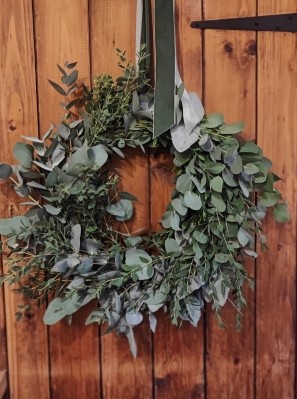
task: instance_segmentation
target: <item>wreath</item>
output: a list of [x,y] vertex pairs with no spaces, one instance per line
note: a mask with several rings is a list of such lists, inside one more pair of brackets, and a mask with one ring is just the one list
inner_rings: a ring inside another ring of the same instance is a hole
[[[154,91],[150,85],[145,62],[147,55],[145,46],[141,46],[138,56],[138,68],[127,62],[125,52],[117,50],[123,73],[115,82],[109,74],[94,77],[91,89],[82,84],[82,94],[64,105],[66,114],[61,124],[50,128],[41,138],[23,136],[26,141],[17,143],[13,150],[18,165],[0,164],[0,178],[10,181],[17,194],[25,199],[26,211],[24,215],[0,220],[0,234],[6,237],[2,242],[2,248],[7,254],[7,270],[1,277],[1,283],[15,284],[19,292],[31,300],[19,308],[17,319],[30,310],[32,301],[40,305],[49,300],[43,321],[50,326],[64,318],[71,320],[72,315],[92,300],[94,305],[85,324],[108,322],[107,332],[114,330],[127,335],[133,355],[137,353],[132,329],[142,322],[144,315],[148,315],[151,329],[155,331],[157,322],[156,313],[161,308],[169,314],[173,324],[178,325],[184,320],[197,327],[205,302],[211,303],[221,324],[220,309],[229,299],[238,311],[237,325],[246,302],[242,288],[245,282],[254,285],[245,268],[245,258],[258,256],[255,250],[255,233],[264,248],[266,243],[261,224],[271,206],[276,221],[285,222],[289,219],[287,208],[274,184],[279,178],[270,171],[271,163],[254,142],[244,140],[240,134],[244,127],[243,123],[226,124],[221,113],[206,115],[197,96],[186,91],[180,80],[177,85],[175,97],[176,122],[170,130],[154,136]],[[127,157],[125,150],[130,147],[139,148],[146,154],[152,148],[169,149],[173,159],[173,170],[176,177],[174,189],[161,221],[163,229],[146,236],[131,236],[124,223],[133,217],[134,195],[119,189],[120,177],[112,167],[112,157]],[[63,86],[50,80],[52,86],[64,97],[78,92],[76,63],[66,63],[64,67],[59,66]],[[187,126],[191,112],[194,117],[194,126]],[[71,111],[80,108],[79,120]]]
[[[168,312],[173,324],[185,319],[197,327],[205,301],[211,302],[218,316],[229,295],[239,314],[246,303],[242,289],[244,282],[253,283],[244,266],[246,256],[256,257],[253,234],[257,233],[262,246],[266,245],[262,227],[267,208],[272,207],[275,220],[282,222],[289,220],[286,205],[279,202],[282,196],[273,186],[278,177],[270,172],[271,162],[263,156],[261,149],[253,141],[245,141],[237,135],[243,131],[243,123],[225,124],[222,115],[218,113],[205,116],[195,128],[196,140],[186,151],[180,152],[174,147],[169,133],[152,139],[153,119],[153,92],[142,69],[137,75],[135,68],[129,64],[124,67],[125,53],[119,52],[124,73],[115,83],[109,75],[94,77],[92,90],[83,85],[83,96],[68,103],[65,107],[68,111],[76,104],[84,110],[82,119],[74,120],[70,111],[60,126],[52,126],[42,139],[34,137],[23,137],[32,144],[18,142],[13,151],[19,165],[0,164],[0,178],[10,180],[17,194],[29,200],[21,204],[31,207],[24,215],[0,220],[0,233],[7,238],[3,241],[11,251],[8,257],[8,271],[1,278],[1,282],[22,283],[18,290],[27,297],[41,304],[48,298],[52,298],[44,315],[44,322],[51,325],[71,315],[95,298],[97,306],[89,314],[85,324],[108,321],[108,332],[114,329],[127,335],[135,354],[132,328],[142,322],[144,313],[149,315],[151,329],[155,332],[156,322],[155,312],[161,308]],[[126,147],[139,147],[145,152],[150,148],[169,148],[172,154],[176,181],[170,200],[162,219],[163,231],[146,236],[133,236],[116,227],[115,222],[123,224],[132,217],[134,196],[126,192],[118,191],[119,176],[111,169],[109,159],[114,156],[124,157]],[[74,91],[78,74],[74,63],[66,64],[67,72],[59,66],[66,89],[51,81],[52,86],[63,96]],[[139,55],[139,63],[147,56],[143,48]],[[29,310],[27,305],[17,315]],[[177,92],[181,98],[183,91],[180,87]]]

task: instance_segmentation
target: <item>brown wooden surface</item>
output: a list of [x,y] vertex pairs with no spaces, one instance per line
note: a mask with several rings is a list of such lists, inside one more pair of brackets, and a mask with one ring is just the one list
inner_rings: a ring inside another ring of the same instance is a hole
[[[297,162],[296,158],[297,142],[297,92],[296,88],[297,68],[297,34],[261,32],[258,37],[259,51],[258,78],[258,140],[268,156],[273,159],[275,172],[284,180],[278,186],[289,204],[292,219],[290,223],[285,225],[277,225],[271,218],[264,224],[268,241],[269,250],[261,255],[257,265],[257,337],[257,357],[256,361],[257,367],[256,382],[257,398],[296,398],[296,393],[294,384],[296,357],[296,202],[297,198],[296,183]],[[290,12],[297,12],[297,3],[289,0],[285,0],[281,2],[268,2],[261,0],[257,3],[259,15]]]
[[[35,4],[35,26],[38,80],[38,91],[40,123],[40,129],[42,133],[47,130],[51,122],[59,123],[59,115],[63,116],[65,112],[59,103],[64,101],[63,97],[56,92],[47,82],[47,78],[60,83],[60,73],[55,65],[59,63],[63,68],[65,61],[79,61],[77,68],[79,72],[79,81],[89,84],[90,80],[88,29],[88,2],[84,0],[56,0],[49,2],[45,0],[37,0]],[[70,327],[65,321],[54,326],[49,329],[50,364],[51,370],[51,396],[56,399],[79,398],[100,398],[100,367],[98,327],[94,324],[85,327],[84,322],[92,308],[92,304],[74,316]]]
[[[133,397],[147,399],[152,398],[152,378],[151,335],[147,322],[134,334],[138,347],[138,356],[134,360],[130,352],[126,338],[119,339],[112,333],[102,337],[102,381],[104,398],[110,399],[117,398],[129,399]],[[128,61],[135,62],[135,27],[136,1],[108,0],[92,0],[91,5],[92,21],[91,19],[92,74],[109,73],[115,78],[121,74],[121,69],[117,66],[118,60],[116,53],[116,48],[126,51]],[[128,151],[127,160],[122,160],[115,158],[114,167],[118,168],[124,183],[123,189],[134,194],[138,200],[135,204],[135,215],[132,221],[126,224],[131,234],[144,234],[148,232],[149,226],[149,197],[148,174],[148,158],[138,151]]]
[[[254,138],[257,132],[258,141],[275,165],[274,170],[284,179],[279,186],[290,206],[292,221],[286,225],[276,224],[270,219],[265,225],[270,250],[259,257],[256,268],[256,291],[247,290],[249,307],[245,313],[243,330],[239,333],[233,331],[233,310],[229,303],[223,315],[230,328],[225,331],[219,329],[209,307],[197,329],[185,324],[182,329],[172,326],[166,315],[160,315],[156,334],[152,337],[147,321],[135,333],[138,344],[138,359],[132,359],[126,339],[110,335],[100,337],[100,332],[96,325],[84,326],[87,308],[74,317],[71,328],[63,322],[47,330],[42,323],[43,309],[34,311],[32,316],[16,324],[14,316],[16,305],[22,301],[6,287],[5,299],[0,297],[0,369],[6,367],[5,338],[7,345],[10,397],[14,399],[65,399],[69,398],[112,399],[192,399],[294,399],[296,395],[295,381],[296,351],[296,216],[297,96],[297,34],[258,32],[207,31],[202,35],[200,31],[189,27],[190,22],[204,17],[208,19],[292,12],[297,12],[296,1],[237,0],[226,2],[219,0],[176,0],[176,29],[179,69],[189,91],[194,90],[204,96],[206,112],[218,111],[225,114],[227,121],[246,120],[245,137]],[[55,64],[77,60],[81,82],[88,83],[93,74],[107,72],[115,77],[121,72],[117,66],[116,47],[127,51],[128,59],[134,61],[136,0],[13,0],[9,2],[0,0],[1,49],[0,54],[0,162],[10,162],[13,145],[24,134],[37,135],[39,125],[41,134],[64,113],[58,102],[64,100],[48,85],[47,78],[57,81],[60,76]],[[124,180],[124,189],[137,196],[136,215],[132,222],[127,224],[131,233],[138,233],[159,229],[159,220],[169,199],[172,185],[172,163],[169,155],[152,152],[149,157],[133,150],[126,161],[114,161]],[[7,217],[22,212],[17,199],[7,185],[0,182],[0,214]],[[253,263],[248,266],[250,274],[254,273]]]
[[7,386],[8,388],[7,379],[7,372],[3,370],[0,370],[0,398],[3,398],[5,393],[7,392]]
[[[246,126],[244,137],[254,139],[256,123],[256,32],[241,32],[210,30],[205,32],[205,102],[206,112],[210,113],[219,110],[223,113],[227,122],[234,122],[238,120],[246,120]],[[220,394],[223,399],[253,398],[254,379],[254,292],[247,287],[246,294],[249,306],[244,312],[242,332],[235,332],[235,320],[236,312],[231,303],[227,303],[222,313],[222,317],[227,326],[226,330],[219,327],[216,318],[213,314],[207,313],[207,340],[206,344],[207,350],[207,399],[218,399],[218,386],[220,386]],[[227,7],[218,1],[205,2],[205,19],[212,19],[229,18],[239,16],[256,15],[256,0],[249,0],[244,2],[236,0]],[[254,262],[249,263],[249,275],[254,276]]]
[[[2,0],[0,4],[1,53],[0,58],[0,105],[1,149],[1,161],[12,162],[12,149],[15,142],[21,139],[21,134],[38,135],[37,114],[33,26],[33,20],[31,3],[27,1],[17,0],[8,3]],[[7,286],[5,292],[5,302],[10,392],[12,398],[37,396],[47,399],[49,395],[47,329],[41,322],[43,310],[34,312],[31,317],[26,317],[20,322],[16,322],[15,317],[18,304],[22,302]],[[7,185],[1,183],[1,193],[0,212],[2,216],[10,217],[20,212],[17,199]]]
[[[154,369],[155,397],[159,399],[164,399],[171,398],[175,399],[190,398],[204,398],[203,346],[203,323],[196,329],[187,323],[184,323],[182,329],[172,325],[168,318],[168,314],[164,315],[160,314],[154,339]],[[172,174],[172,161],[168,154],[160,154],[156,151],[150,156],[151,184],[151,206],[152,230],[157,232],[160,228],[159,222],[166,206],[169,201],[174,181]]]
[[[198,329],[193,328],[189,323],[184,323],[182,328],[174,327],[168,319],[168,315],[160,315],[154,340],[154,349],[155,389],[156,398],[161,399],[204,398],[204,381],[203,360],[204,352],[203,321],[202,319]],[[202,89],[201,33],[190,28],[190,20],[201,19],[201,2],[194,0],[180,0],[176,2],[177,47],[180,72],[188,90],[201,93]],[[152,231],[160,230],[159,222],[170,199],[170,195],[174,181],[172,174],[172,161],[169,155],[165,156],[157,152],[150,157],[151,181],[151,215]],[[195,65],[194,69],[189,69],[187,65]]]
[[[1,287],[0,292],[0,341],[1,345],[0,350],[0,370],[8,370],[7,357],[6,334],[6,329],[5,310],[4,293],[4,289],[5,288]],[[0,271],[2,274],[3,270],[2,259],[0,256]]]

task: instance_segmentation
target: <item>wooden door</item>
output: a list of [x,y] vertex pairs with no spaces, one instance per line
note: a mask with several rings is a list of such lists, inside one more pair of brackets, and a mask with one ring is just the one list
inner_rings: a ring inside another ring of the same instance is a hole
[[[188,90],[197,91],[202,98],[208,113],[215,111],[224,112],[228,121],[243,119],[246,123],[246,137],[255,139],[273,161],[275,172],[283,178],[279,186],[290,206],[291,222],[285,225],[277,225],[270,217],[265,226],[270,250],[248,265],[250,274],[256,278],[255,291],[247,290],[248,302],[242,332],[235,332],[233,326],[234,309],[228,304],[223,315],[229,326],[227,330],[220,330],[210,308],[206,310],[198,329],[185,325],[180,329],[172,326],[165,316],[160,319],[156,334],[152,335],[146,322],[136,332],[139,349],[138,359],[133,360],[125,340],[113,335],[103,336],[95,325],[84,327],[85,311],[77,315],[71,328],[64,323],[48,328],[41,323],[43,308],[19,323],[13,317],[20,299],[7,287],[0,294],[0,369],[8,369],[10,398],[15,399],[65,399],[69,398],[114,399],[219,399],[292,399],[296,398],[295,377],[296,355],[296,247],[297,160],[297,33],[207,30],[203,32],[189,28],[192,20],[297,12],[297,2],[290,0],[237,0],[226,2],[219,0],[176,0],[177,45],[180,70]],[[58,122],[60,115],[59,98],[47,83],[47,78],[57,80],[58,74],[55,64],[77,59],[81,80],[88,84],[92,75],[104,72],[117,73],[115,47],[126,49],[130,58],[134,60],[136,0],[0,0],[1,53],[0,58],[0,106],[1,162],[10,162],[13,144],[24,135],[41,135],[52,121]],[[137,217],[130,226],[131,231],[158,229],[158,221],[171,192],[171,156],[155,153],[144,156],[133,152],[133,175],[131,165],[122,168],[126,188],[138,196]],[[0,216],[10,216],[21,211],[17,200],[5,184],[0,183]]]

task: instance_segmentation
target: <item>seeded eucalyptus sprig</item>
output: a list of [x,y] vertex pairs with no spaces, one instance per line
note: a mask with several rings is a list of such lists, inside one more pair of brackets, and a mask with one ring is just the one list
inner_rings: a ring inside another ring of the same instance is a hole
[[[17,284],[21,293],[41,305],[50,296],[51,300],[44,315],[45,324],[53,324],[66,317],[70,318],[81,307],[93,300],[94,306],[85,323],[108,323],[107,332],[116,330],[127,335],[133,355],[137,355],[132,329],[143,321],[144,314],[148,315],[152,331],[156,328],[156,312],[161,308],[168,311],[174,324],[180,324],[184,319],[197,326],[205,302],[211,303],[221,323],[220,310],[227,300],[231,301],[240,316],[246,303],[242,289],[245,282],[253,283],[245,268],[245,258],[258,256],[255,250],[255,234],[264,248],[267,242],[261,225],[269,207],[277,221],[284,222],[289,219],[287,208],[274,184],[279,178],[270,171],[271,163],[253,141],[246,141],[239,135],[244,127],[242,123],[226,124],[222,114],[207,115],[195,129],[197,140],[187,151],[180,153],[173,147],[169,133],[153,139],[153,93],[144,70],[137,72],[131,64],[126,65],[125,53],[118,51],[124,75],[114,82],[108,74],[94,78],[92,88],[83,87],[83,95],[65,104],[66,115],[61,125],[51,127],[42,139],[24,136],[25,142],[17,143],[14,149],[17,165],[0,164],[0,178],[9,180],[18,195],[24,198],[23,204],[30,208],[24,215],[0,220],[0,234],[6,237],[2,242],[2,247],[8,254],[8,270],[1,278],[1,282]],[[118,189],[119,177],[113,170],[109,161],[115,156],[124,157],[126,147],[139,147],[144,151],[149,147],[169,148],[172,153],[176,184],[162,219],[163,231],[145,236],[131,236],[124,223],[133,216],[134,195]],[[63,96],[78,92],[76,63],[66,63],[65,69],[60,66],[62,86],[50,80],[51,85]],[[75,120],[73,107],[78,107],[81,117]],[[140,65],[146,56],[144,48],[139,55]],[[26,305],[17,313],[17,317],[29,309]],[[117,227],[120,222],[124,227],[120,232]],[[182,86],[177,92],[178,97],[182,92]]]

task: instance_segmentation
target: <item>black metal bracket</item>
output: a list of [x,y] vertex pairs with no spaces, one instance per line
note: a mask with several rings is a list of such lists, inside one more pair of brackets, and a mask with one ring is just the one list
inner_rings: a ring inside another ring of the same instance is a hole
[[190,24],[192,28],[205,29],[212,29],[235,30],[260,31],[296,32],[297,32],[297,13],[293,13],[289,14],[282,14],[262,16],[253,17],[237,18],[224,19],[216,20],[198,21],[194,21]]

